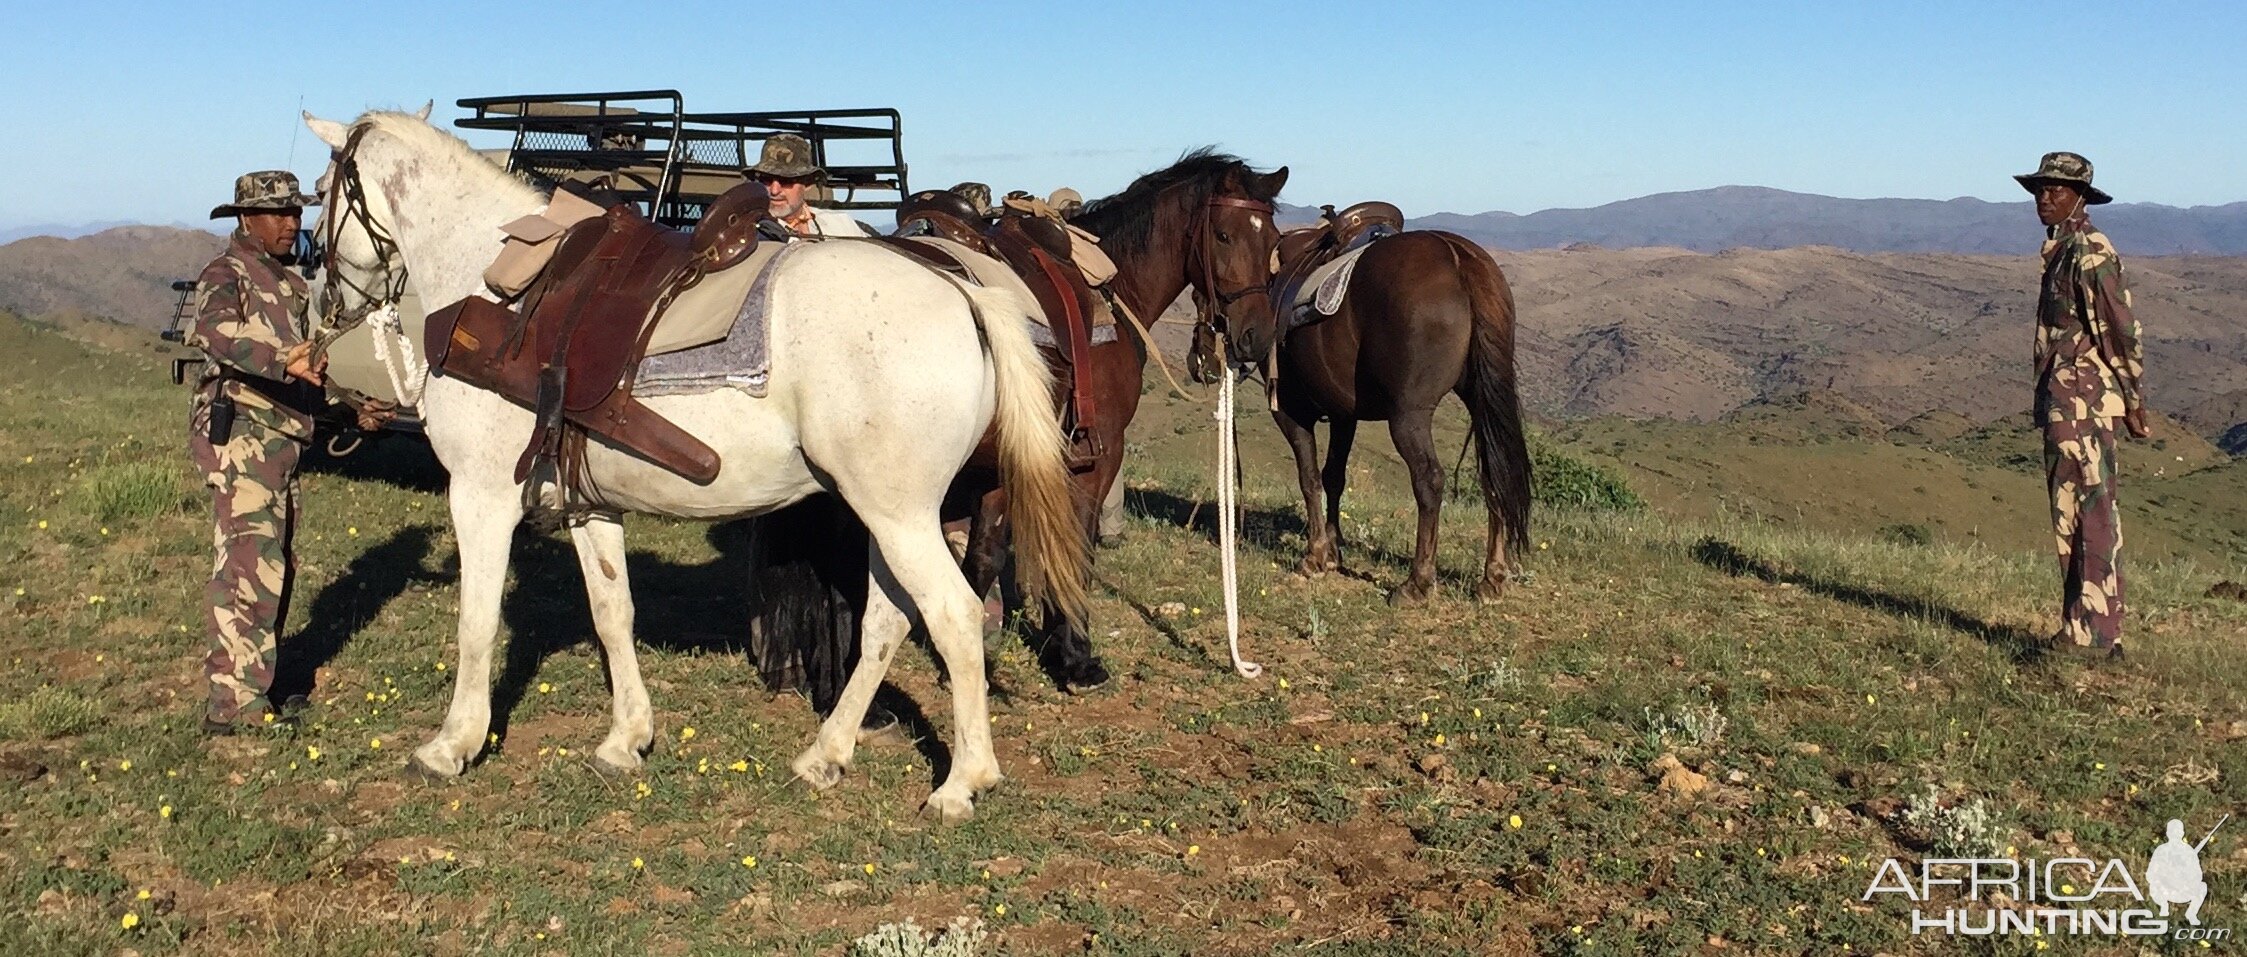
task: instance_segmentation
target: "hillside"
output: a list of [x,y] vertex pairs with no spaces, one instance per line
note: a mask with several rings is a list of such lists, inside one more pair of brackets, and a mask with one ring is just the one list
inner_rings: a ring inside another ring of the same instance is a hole
[[[1499,252],[1521,311],[1518,352],[1529,406],[1550,417],[1623,416],[1713,421],[1753,402],[1816,390],[1842,397],[1892,426],[1941,408],[1979,425],[2027,409],[2030,402],[2030,345],[2037,266],[2033,257],[1875,254],[1811,247],[1779,250],[1737,250],[1711,255],[1672,249]],[[2212,439],[2245,420],[2235,394],[2247,389],[2247,258],[2137,257],[2127,259],[2136,306],[2146,331],[2149,403]]]
[[0,245],[0,308],[31,317],[72,310],[147,329],[161,328],[171,317],[176,295],[168,288],[175,279],[190,279],[224,247],[224,238],[205,231],[162,226],[125,226],[73,239],[37,236]]
[[[1550,418],[1618,416],[1714,421],[1751,405],[1822,391],[1856,406],[1877,421],[1895,426],[1931,410],[1947,410],[1978,426],[2026,409],[2029,399],[2028,346],[2036,271],[2034,257],[1852,252],[1826,247],[1703,253],[1651,247],[1498,252],[1520,305],[1519,352],[1528,406]],[[2247,421],[2247,258],[2130,256],[2126,260],[2147,334],[2150,402],[2204,438],[2217,441]],[[71,309],[155,329],[171,314],[170,279],[192,274],[221,245],[218,236],[166,227],[132,227],[72,240],[36,238],[0,246],[0,307],[35,316]],[[1167,322],[1159,339],[1182,353],[1185,329]],[[2234,451],[2247,445],[2244,432],[2229,441]],[[1191,310],[1175,308],[1165,318],[1186,318]]]
[[[211,741],[197,731],[210,520],[175,431],[150,430],[151,412],[182,401],[145,357],[95,350],[1,317],[0,345],[22,368],[0,391],[0,563],[12,572],[1,598],[0,755],[0,944],[13,953],[298,954],[566,954],[739,952],[834,955],[886,922],[980,919],[996,954],[1267,955],[1954,954],[1957,941],[1913,932],[1907,902],[1861,896],[1879,861],[1987,855],[2141,859],[2171,817],[2201,828],[2247,799],[2247,679],[2237,652],[2247,606],[2205,594],[2241,568],[2141,516],[2247,506],[2239,464],[2138,483],[2128,515],[2186,560],[2158,561],[2159,540],[2132,546],[2129,664],[2095,669],[2025,650],[2051,620],[2052,563],[2034,534],[2035,476],[1877,442],[1778,442],[1793,422],[1861,419],[1840,399],[1766,403],[1725,424],[1598,422],[1555,440],[1563,454],[1595,455],[1618,444],[1653,507],[1604,513],[1540,504],[1522,573],[1496,605],[1460,598],[1480,552],[1480,522],[1456,495],[1441,537],[1443,597],[1402,610],[1381,601],[1413,545],[1409,495],[1378,432],[1361,442],[1344,511],[1346,572],[1310,581],[1290,573],[1302,543],[1292,472],[1253,391],[1242,402],[1246,527],[1240,565],[1243,652],[1267,670],[1253,681],[1230,672],[1210,529],[1210,407],[1152,395],[1133,431],[1127,535],[1100,552],[1090,620],[1116,681],[1092,695],[1055,691],[1018,635],[987,638],[993,746],[1008,778],[958,827],[915,816],[948,763],[956,715],[923,647],[896,654],[885,690],[906,732],[862,744],[840,785],[813,792],[788,770],[818,724],[799,696],[764,694],[745,650],[739,529],[640,517],[627,520],[638,662],[653,702],[655,744],[638,768],[607,771],[591,757],[613,710],[575,559],[564,533],[516,532],[486,749],[458,780],[401,781],[406,755],[442,725],[455,678],[459,567],[433,464],[409,442],[306,471],[295,549],[302,568],[281,662],[313,702],[302,724]],[[2242,861],[2236,838],[2219,837],[2206,859],[2212,884],[2235,887]],[[1965,520],[1993,498],[1981,538]]]
[[[1710,253],[1736,247],[1777,248],[1822,244],[1861,252],[1937,252],[1983,254],[2023,254],[2035,251],[2041,232],[2025,193],[2019,201],[1994,203],[1978,199],[1849,199],[1746,186],[1657,194],[1584,209],[1550,209],[1524,215],[1507,212],[1439,213],[1409,220],[1411,227],[1452,230],[1488,246],[1511,249],[1549,249],[1583,242],[1609,247],[1670,246]],[[2128,255],[2247,255],[2247,201],[2225,205],[2181,208],[2152,204],[2117,203],[2099,208],[2095,218]]]

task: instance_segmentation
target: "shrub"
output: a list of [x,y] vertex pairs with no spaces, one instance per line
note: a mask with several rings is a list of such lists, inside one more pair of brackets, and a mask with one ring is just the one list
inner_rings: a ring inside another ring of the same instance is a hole
[[1532,443],[1530,455],[1533,469],[1532,499],[1542,505],[1571,507],[1594,511],[1635,511],[1645,508],[1645,501],[1630,489],[1623,478],[1605,467],[1585,462],[1542,443]]
[[21,699],[0,703],[0,739],[21,740],[64,737],[81,732],[93,724],[97,711],[93,702],[69,692],[49,686],[42,686]]

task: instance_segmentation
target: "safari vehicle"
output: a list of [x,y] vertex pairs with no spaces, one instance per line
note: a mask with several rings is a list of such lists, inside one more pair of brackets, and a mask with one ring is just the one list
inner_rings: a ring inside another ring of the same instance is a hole
[[711,202],[744,179],[767,137],[785,132],[803,136],[812,146],[815,161],[828,172],[828,181],[809,195],[812,204],[850,211],[894,209],[909,192],[901,142],[901,116],[895,109],[848,109],[771,112],[694,113],[685,111],[682,95],[675,89],[600,93],[509,95],[460,99],[456,104],[474,114],[454,121],[461,130],[504,132],[512,136],[508,147],[484,151],[510,171],[525,175],[543,189],[568,181],[606,180],[608,186],[656,221],[681,229],[696,223]]
[[[472,112],[454,122],[473,142],[480,131],[506,134],[506,146],[479,150],[485,157],[547,190],[565,182],[600,183],[656,221],[677,228],[690,228],[722,193],[743,181],[768,137],[785,132],[803,136],[830,177],[809,195],[815,205],[852,211],[894,209],[908,193],[899,114],[895,109],[852,109],[743,113],[688,113],[678,90],[509,95],[458,99],[457,105]],[[360,396],[398,403],[390,375],[376,352],[373,329],[361,325],[336,338],[328,349],[331,395],[345,382]],[[329,453],[347,456],[365,443],[348,405],[336,400],[320,422]],[[180,295],[165,340],[180,344],[193,317],[193,280],[172,283]],[[420,348],[424,323],[422,305],[411,291],[399,305],[400,329],[409,348]],[[185,349],[173,358],[172,380],[183,384],[201,354]],[[309,230],[301,235],[296,256],[301,263],[320,261]],[[419,433],[419,423],[407,406],[390,429]]]

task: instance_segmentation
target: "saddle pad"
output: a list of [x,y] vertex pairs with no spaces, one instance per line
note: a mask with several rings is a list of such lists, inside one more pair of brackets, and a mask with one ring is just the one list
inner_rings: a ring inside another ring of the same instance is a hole
[[[1038,324],[1033,330],[1033,338],[1045,345],[1052,345],[1049,322],[1038,305],[1038,300],[1019,274],[1003,262],[952,240],[922,236],[911,239],[942,249],[965,267],[976,284],[1013,292],[1026,304],[1027,310]],[[1116,319],[1111,310],[1098,307],[1086,318],[1093,329],[1093,344],[1103,342],[1101,329],[1107,329],[1107,341],[1113,341]]]
[[801,243],[762,243],[757,253],[740,265],[713,275],[671,307],[674,314],[695,294],[714,281],[743,272],[750,277],[736,307],[727,311],[729,323],[718,340],[658,355],[652,350],[641,362],[631,389],[635,397],[708,391],[722,387],[741,388],[753,396],[763,397],[769,382],[770,360],[768,310],[773,278],[788,251],[801,247]]
[[1298,288],[1290,307],[1290,313],[1299,313],[1307,307],[1322,315],[1330,316],[1337,312],[1346,293],[1350,276],[1356,262],[1367,247],[1362,245],[1313,270]]
[[792,244],[767,241],[759,243],[747,259],[736,265],[710,274],[692,288],[679,295],[659,319],[644,354],[650,357],[706,345],[728,338],[750,288],[781,249]]

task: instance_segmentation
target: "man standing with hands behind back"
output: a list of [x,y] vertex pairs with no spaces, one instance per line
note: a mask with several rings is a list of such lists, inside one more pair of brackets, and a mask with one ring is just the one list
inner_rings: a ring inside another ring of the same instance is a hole
[[2092,186],[2092,164],[2078,153],[2048,152],[2035,172],[2014,177],[2034,196],[2039,220],[2047,227],[2035,338],[2036,386],[2034,417],[2042,430],[2056,544],[2063,574],[2062,624],[2048,646],[2057,652],[2096,659],[2120,658],[2124,595],[2118,559],[2122,538],[2116,499],[2115,426],[2118,419],[2134,438],[2148,437],[2142,389],[2142,346],[2119,256],[2107,238],[2091,226],[2086,207],[2111,202],[2111,197]]
[[215,558],[206,597],[209,650],[204,669],[210,695],[202,726],[207,735],[228,735],[242,726],[272,723],[280,717],[269,695],[294,569],[292,549],[299,458],[313,435],[313,415],[323,407],[324,356],[313,356],[306,326],[307,281],[281,261],[295,243],[303,208],[319,201],[300,192],[297,177],[285,171],[260,171],[237,178],[233,202],[213,209],[211,218],[238,217],[239,224],[223,253],[204,268],[197,281],[195,322],[186,342],[205,351],[207,360],[194,393],[188,450],[213,493]]

